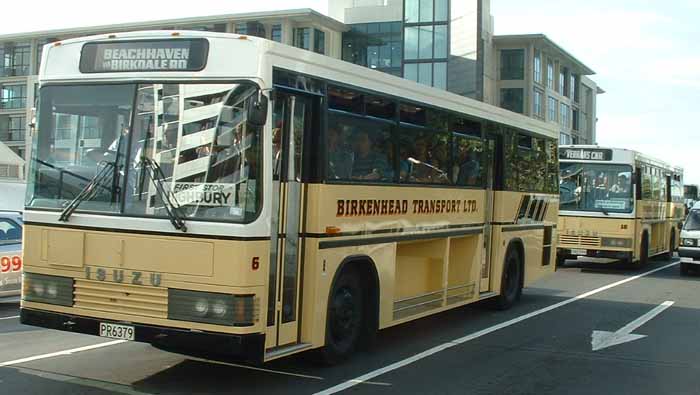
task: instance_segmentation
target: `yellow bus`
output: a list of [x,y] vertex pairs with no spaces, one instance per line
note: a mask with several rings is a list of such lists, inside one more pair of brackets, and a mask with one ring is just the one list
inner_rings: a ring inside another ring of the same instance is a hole
[[572,145],[559,147],[560,177],[559,237],[557,263],[562,265],[566,259],[583,256],[615,259],[627,263],[646,263],[650,257],[665,254],[669,259],[679,244],[679,235],[683,220],[683,170],[637,152],[631,150],[585,145]]
[[198,352],[223,353],[250,363],[260,363],[314,348],[326,362],[339,362],[378,330],[488,298],[499,308],[507,308],[519,299],[522,287],[554,271],[558,191],[557,129],[534,119],[328,57],[254,37],[185,31],[125,33],[67,40],[45,46],[40,75],[40,95],[27,198],[24,253],[25,265],[21,321],[30,325],[148,343],[183,353]]

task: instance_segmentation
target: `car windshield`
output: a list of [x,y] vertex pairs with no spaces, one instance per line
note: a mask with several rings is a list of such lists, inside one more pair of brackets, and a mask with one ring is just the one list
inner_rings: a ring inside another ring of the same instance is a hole
[[[253,84],[149,84],[48,86],[41,89],[38,116],[38,131],[34,137],[30,178],[27,190],[27,207],[62,210],[99,174],[96,192],[79,204],[77,211],[84,211],[141,216],[165,217],[167,212],[155,185],[160,184],[177,201],[187,219],[198,219],[248,222],[256,216],[260,205],[261,182],[259,161],[261,129],[247,124],[247,102],[258,90]],[[145,164],[157,163],[162,172],[158,180],[152,180]]]
[[700,230],[700,209],[695,209],[690,211],[684,225],[683,229],[687,231],[696,231]]
[[0,218],[0,245],[21,244],[22,240],[22,227],[16,222],[12,220],[5,218]]
[[611,213],[631,213],[633,208],[632,170],[631,166],[624,165],[578,163],[562,162],[560,166],[560,210],[582,211]]

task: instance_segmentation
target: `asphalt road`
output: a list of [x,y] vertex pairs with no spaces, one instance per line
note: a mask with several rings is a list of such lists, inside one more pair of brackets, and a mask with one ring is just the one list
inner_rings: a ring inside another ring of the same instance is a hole
[[[591,394],[683,394],[700,393],[700,344],[697,340],[700,329],[700,277],[681,277],[676,261],[654,261],[644,268],[633,270],[570,261],[563,269],[525,290],[521,302],[508,312],[494,312],[482,305],[473,305],[383,331],[372,350],[360,352],[344,364],[330,368],[317,366],[303,356],[288,358],[256,368],[244,367],[227,362],[195,359],[161,351],[144,344],[115,342],[99,338],[28,327],[18,324],[18,303],[0,303],[0,394],[271,394],[348,393],[371,394],[397,393],[402,394]],[[614,344],[596,351],[592,350],[592,333],[599,330],[598,344]]]

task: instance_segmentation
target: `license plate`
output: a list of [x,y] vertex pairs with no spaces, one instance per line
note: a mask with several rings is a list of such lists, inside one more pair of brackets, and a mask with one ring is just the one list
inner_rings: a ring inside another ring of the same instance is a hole
[[133,341],[134,339],[135,330],[133,326],[120,325],[116,324],[106,323],[100,323],[100,331],[99,336],[104,337],[116,339]]
[[572,255],[583,256],[587,255],[587,250],[583,249],[572,249],[571,252]]

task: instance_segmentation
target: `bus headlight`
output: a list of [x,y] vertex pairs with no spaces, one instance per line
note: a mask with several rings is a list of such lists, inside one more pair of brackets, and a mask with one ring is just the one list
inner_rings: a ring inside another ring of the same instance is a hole
[[694,247],[697,246],[697,240],[695,239],[686,238],[682,238],[681,243],[682,246],[690,247]]
[[254,295],[233,295],[175,289],[168,289],[168,319],[232,326],[252,326],[257,321],[258,313]]
[[32,273],[24,273],[23,280],[23,299],[30,302],[35,302],[67,306],[72,306],[74,293],[73,278],[54,276]]
[[602,246],[604,247],[627,248],[631,248],[632,244],[632,240],[631,239],[621,238],[610,238],[604,237],[601,241]]

